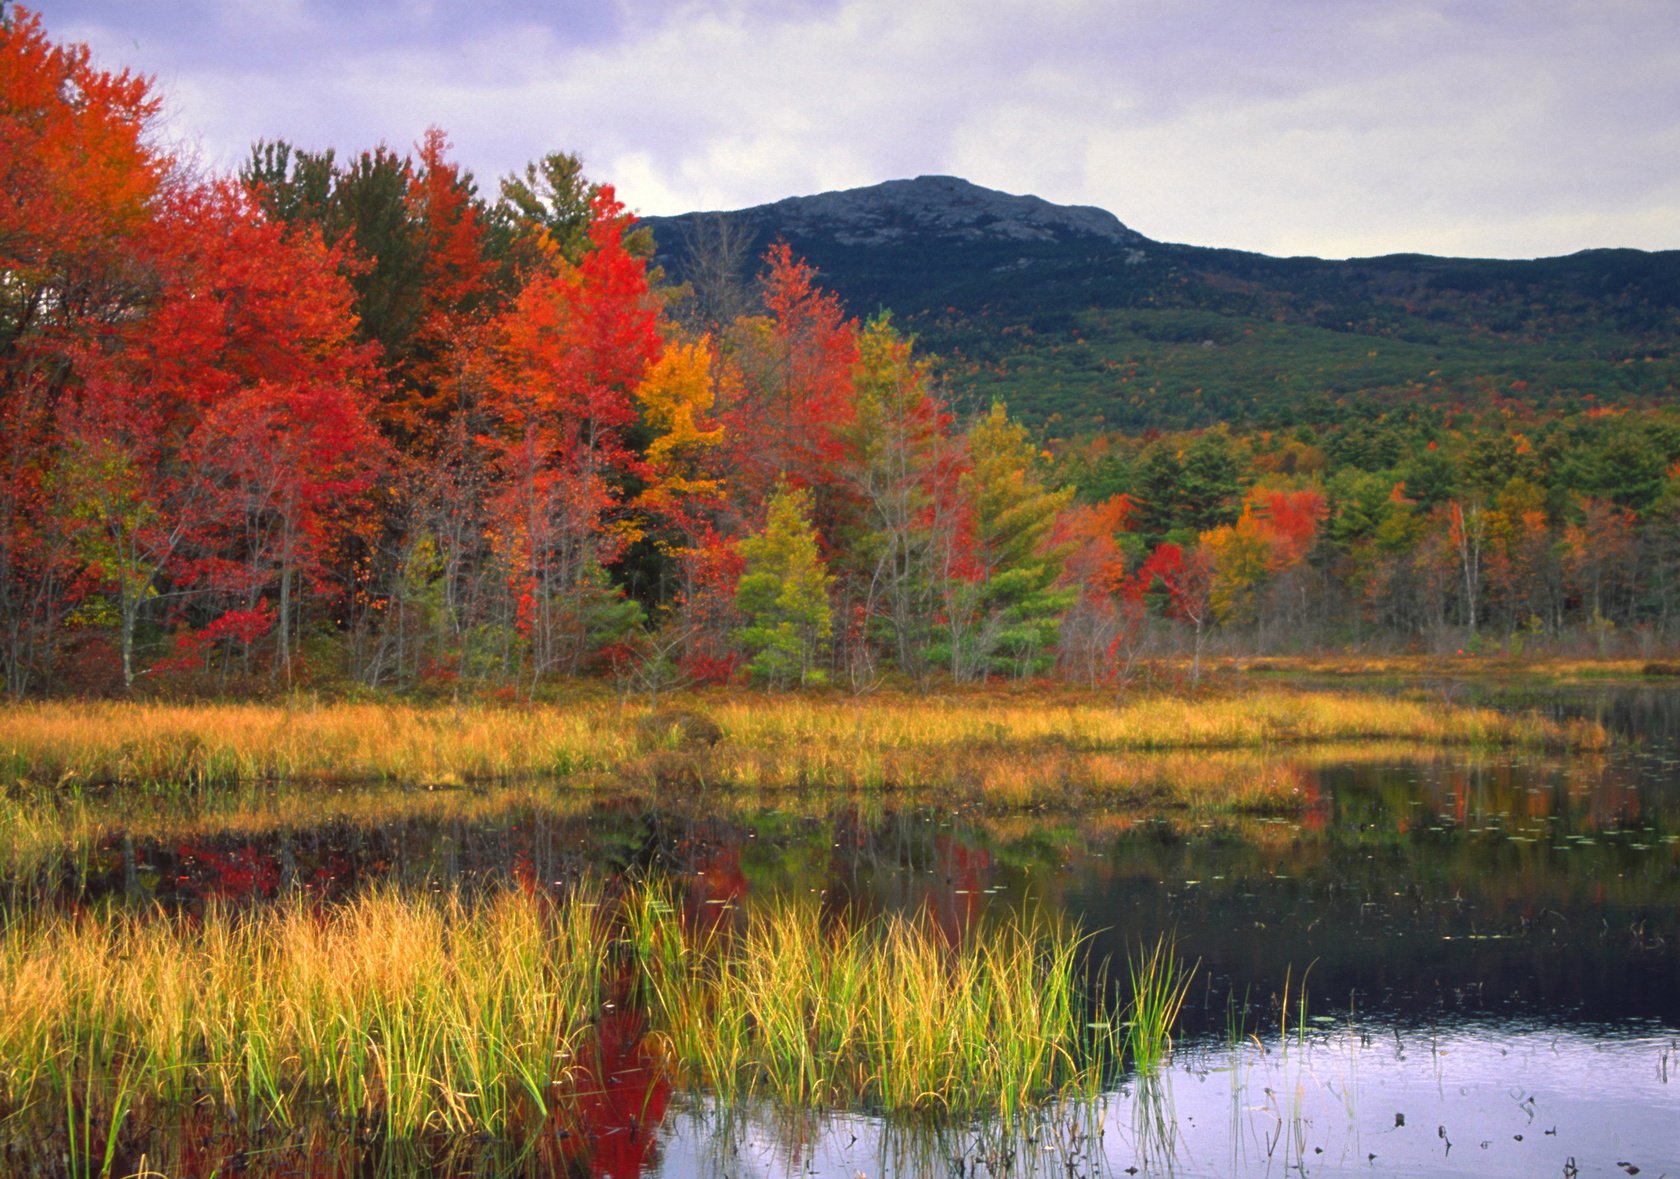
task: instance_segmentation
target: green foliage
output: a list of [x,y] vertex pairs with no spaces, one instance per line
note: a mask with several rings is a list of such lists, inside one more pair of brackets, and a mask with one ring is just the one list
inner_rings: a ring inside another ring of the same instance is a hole
[[1567,455],[1563,474],[1571,486],[1585,493],[1605,499],[1637,512],[1647,510],[1663,492],[1671,449],[1665,450],[1662,442],[1672,440],[1655,436],[1645,428],[1628,423],[1584,437]]
[[359,329],[364,339],[377,342],[390,362],[409,356],[420,318],[425,270],[420,226],[410,212],[408,198],[411,164],[383,145],[342,164],[330,148],[320,152],[303,151],[282,140],[258,142],[239,177],[254,192],[270,215],[288,223],[317,225],[329,243],[351,240],[363,263],[347,270],[355,292]]
[[1158,544],[1179,525],[1181,518],[1180,500],[1183,469],[1175,449],[1164,442],[1158,442],[1146,450],[1138,466],[1133,495],[1137,506],[1136,519],[1138,529],[1149,548]]
[[1073,500],[1072,487],[1052,491],[1036,476],[1037,455],[1024,425],[1011,421],[1000,402],[971,428],[967,437],[970,468],[960,482],[972,512],[974,577],[957,579],[948,590],[947,614],[966,624],[952,627],[947,654],[956,679],[966,679],[993,673],[1021,675],[1040,674],[1053,665],[1062,616],[1073,601],[1073,592],[1058,585],[1066,552],[1050,543],[1050,531],[1057,515]]
[[857,585],[865,585],[871,631],[889,644],[900,670],[921,681],[928,670],[929,639],[935,625],[938,572],[943,536],[955,526],[950,506],[939,490],[940,468],[951,461],[955,449],[940,405],[929,391],[926,362],[913,357],[911,347],[884,315],[865,326],[859,337],[859,356],[853,379],[855,402],[852,418],[842,429],[848,452],[841,469],[863,509],[858,523],[841,534],[836,566]]
[[749,653],[749,669],[755,681],[771,688],[820,685],[826,681],[826,672],[816,665],[833,631],[828,596],[831,578],[819,554],[815,530],[811,523],[812,497],[808,490],[791,488],[781,484],[771,499],[766,530],[738,545],[746,566],[736,588],[736,606],[749,622],[737,632],[737,639]]
[[1200,434],[1186,450],[1183,458],[1180,491],[1182,514],[1176,523],[1200,533],[1219,526],[1234,523],[1237,518],[1240,493],[1238,465],[1232,450],[1229,435],[1222,429]]
[[611,580],[606,569],[597,560],[591,559],[585,563],[577,584],[562,596],[563,628],[570,628],[577,636],[578,649],[588,657],[595,657],[624,643],[640,630],[645,620],[644,610],[640,603],[627,597]]

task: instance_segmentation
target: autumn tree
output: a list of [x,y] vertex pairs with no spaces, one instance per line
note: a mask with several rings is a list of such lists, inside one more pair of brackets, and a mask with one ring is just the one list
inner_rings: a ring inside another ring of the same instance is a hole
[[0,659],[7,691],[19,695],[37,681],[54,658],[76,572],[71,542],[52,508],[54,469],[63,462],[59,420],[64,392],[77,378],[77,356],[98,352],[107,333],[133,316],[153,297],[155,272],[138,261],[174,164],[152,144],[159,103],[148,82],[134,74],[97,69],[86,46],[51,42],[38,15],[22,8],[0,6]]
[[1266,593],[1275,580],[1297,566],[1311,549],[1318,523],[1325,513],[1323,497],[1314,489],[1279,489],[1255,488],[1246,496],[1237,521],[1203,532],[1199,543],[1208,550],[1214,572],[1209,599],[1215,616],[1222,625],[1245,625],[1257,622]]
[[1063,583],[1077,595],[1063,620],[1059,634],[1061,663],[1067,674],[1096,688],[1099,683],[1122,684],[1142,651],[1146,616],[1141,593],[1133,592],[1128,575],[1129,552],[1140,543],[1132,530],[1135,504],[1126,494],[1116,494],[1094,504],[1072,504],[1057,517],[1052,535],[1053,543],[1067,553],[1062,574]]
[[133,684],[136,629],[143,606],[166,593],[175,612],[194,602],[246,609],[273,585],[278,594],[281,658],[289,663],[295,579],[322,580],[322,513],[350,511],[378,450],[365,426],[366,354],[355,346],[349,290],[319,235],[286,235],[233,186],[222,184],[178,190],[159,217],[148,249],[161,287],[146,315],[123,324],[108,349],[83,361],[84,376],[64,414],[66,442],[54,479],[61,513],[72,522],[87,569],[115,598],[125,683]]
[[580,261],[534,277],[495,325],[496,373],[487,399],[501,487],[491,503],[497,542],[518,607],[518,628],[532,643],[534,677],[553,670],[576,671],[600,637],[591,620],[619,628],[624,616],[601,570],[618,559],[638,533],[629,513],[625,477],[645,469],[628,435],[638,418],[634,394],[662,350],[643,263],[625,250],[624,237],[629,218],[608,188],[597,197],[589,250]]
[[[608,187],[585,176],[583,160],[575,153],[554,150],[500,181],[497,199],[490,208],[487,224],[491,255],[497,259],[502,287],[516,292],[540,271],[552,269],[556,259],[576,264],[595,246],[591,230],[596,204]],[[650,259],[655,245],[646,227],[632,226],[625,229],[624,248],[636,258]]]
[[937,611],[939,551],[942,539],[958,526],[957,480],[964,467],[964,450],[950,435],[950,418],[932,391],[929,364],[913,357],[911,344],[884,317],[868,323],[859,336],[851,418],[841,429],[844,459],[840,469],[862,511],[856,525],[847,536],[839,560],[849,571],[858,633],[848,634],[849,658],[855,666],[867,661],[865,650],[874,622],[883,622],[897,666],[919,681],[925,677]]
[[1605,608],[1614,596],[1632,597],[1636,566],[1635,513],[1601,499],[1586,497],[1577,504],[1579,518],[1565,527],[1560,550],[1570,589],[1580,598],[1584,615],[1601,653],[1614,611]]
[[406,452],[428,454],[445,438],[447,421],[463,391],[459,368],[470,335],[498,305],[484,209],[471,178],[448,158],[449,140],[441,129],[431,128],[408,158],[383,145],[340,163],[333,151],[300,151],[283,141],[260,142],[240,172],[241,178],[271,216],[286,224],[315,227],[330,245],[341,247],[343,271],[355,290],[355,310],[361,338],[377,344],[384,374],[377,415],[383,430]]
[[1123,589],[1124,594],[1145,604],[1151,612],[1188,624],[1192,631],[1191,684],[1199,684],[1202,656],[1207,635],[1214,622],[1213,595],[1216,573],[1214,552],[1204,545],[1186,551],[1175,543],[1163,542],[1152,550]]
[[785,243],[771,249],[760,285],[765,314],[737,321],[728,334],[728,352],[741,374],[739,393],[722,413],[731,447],[737,491],[747,504],[764,503],[781,480],[813,490],[820,521],[828,512],[826,488],[833,486],[844,449],[844,427],[852,413],[852,377],[857,358],[857,324],[845,317],[837,298],[816,285],[816,271],[793,255]]
[[329,246],[342,247],[343,269],[355,292],[354,307],[360,339],[378,344],[381,364],[398,372],[409,362],[421,317],[422,289],[426,268],[420,231],[411,214],[410,191],[414,173],[410,160],[383,144],[341,163],[333,149],[317,152],[301,151],[284,141],[259,141],[240,173],[241,182],[252,191],[269,216],[285,224],[313,226]]

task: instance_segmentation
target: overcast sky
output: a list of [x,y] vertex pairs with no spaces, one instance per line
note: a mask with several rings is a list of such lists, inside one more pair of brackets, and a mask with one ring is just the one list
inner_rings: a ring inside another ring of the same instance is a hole
[[170,113],[169,133],[215,167],[232,168],[260,136],[312,147],[410,146],[430,124],[442,126],[482,188],[554,148],[579,151],[591,178],[613,182],[630,207],[650,214],[737,207],[926,173],[954,174],[996,189],[1105,208],[1154,239],[1334,258],[1402,251],[1501,257],[1551,256],[1594,246],[1680,247],[1680,0],[475,0],[36,0],[54,38],[89,42],[102,64],[154,74]]

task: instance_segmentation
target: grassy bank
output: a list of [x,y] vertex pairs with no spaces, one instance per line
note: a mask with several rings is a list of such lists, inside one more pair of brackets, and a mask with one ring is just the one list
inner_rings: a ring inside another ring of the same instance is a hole
[[1680,675],[1680,662],[1627,658],[1586,658],[1546,655],[1509,654],[1496,650],[1485,654],[1340,654],[1210,658],[1209,673],[1257,676],[1274,674],[1327,678],[1495,680],[1551,684],[1615,681],[1630,682],[1671,680]]
[[978,768],[997,790],[1008,790],[1010,774],[1042,775],[1043,760],[1146,751],[1254,748],[1321,742],[1402,741],[1434,746],[1596,749],[1608,742],[1601,727],[1450,704],[1367,695],[1264,689],[1239,695],[1197,698],[1163,695],[1113,702],[1102,697],[1062,693],[1037,697],[979,692],[932,698],[885,695],[865,698],[699,694],[677,701],[677,708],[704,714],[710,732],[704,741],[642,708],[597,699],[547,707],[417,706],[404,704],[182,705],[88,703],[19,705],[0,711],[0,772],[6,780],[62,788],[117,784],[172,788],[275,781],[457,783],[675,773],[732,786],[822,785],[852,787],[923,785],[973,778]]

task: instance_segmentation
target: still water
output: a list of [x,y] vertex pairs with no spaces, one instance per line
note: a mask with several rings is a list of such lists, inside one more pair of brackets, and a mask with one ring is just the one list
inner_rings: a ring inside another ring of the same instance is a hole
[[378,879],[420,887],[565,889],[583,876],[625,872],[671,876],[694,911],[738,908],[779,892],[813,894],[838,911],[926,911],[954,937],[995,917],[1035,906],[1066,913],[1090,932],[1093,960],[1120,963],[1165,931],[1197,968],[1171,1063],[1154,1077],[1120,1076],[1099,1106],[1052,1110],[1030,1127],[894,1125],[864,1115],[716,1109],[631,1076],[611,1108],[639,1113],[602,1126],[588,1169],[615,1176],[976,1175],[1680,1175],[1680,692],[1604,689],[1516,702],[1601,719],[1627,740],[1613,755],[1583,757],[1291,755],[1232,771],[1287,775],[1304,806],[1291,820],[1149,821],[1087,808],[1017,812],[921,807],[904,798],[788,800],[602,798],[474,812],[468,807],[396,808],[388,818],[254,824],[159,837],[138,829],[106,836],[26,891],[75,905],[103,895],[192,907],[212,896],[267,897],[300,887],[331,899]]

